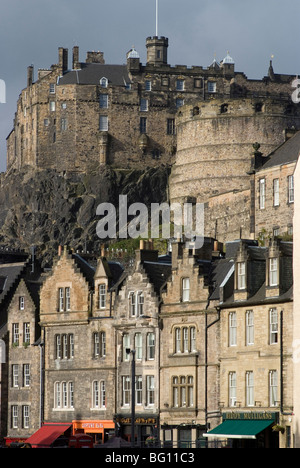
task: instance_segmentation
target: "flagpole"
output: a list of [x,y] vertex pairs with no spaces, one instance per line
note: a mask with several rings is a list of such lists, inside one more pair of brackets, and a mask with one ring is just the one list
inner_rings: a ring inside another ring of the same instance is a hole
[[158,0],[156,0],[156,35],[158,38]]

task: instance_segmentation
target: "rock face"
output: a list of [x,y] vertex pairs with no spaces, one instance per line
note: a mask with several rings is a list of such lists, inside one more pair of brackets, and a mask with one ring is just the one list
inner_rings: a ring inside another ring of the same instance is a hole
[[106,202],[112,203],[118,210],[119,202],[119,195],[128,195],[128,205],[136,202],[143,203],[148,207],[152,203],[160,203],[167,200],[167,192],[169,171],[168,167],[151,168],[144,170],[114,170],[107,167],[100,173],[94,172],[87,174],[59,173],[53,170],[36,171],[28,168],[20,172],[13,172],[3,179],[0,188],[0,244],[15,248],[28,249],[32,246],[36,246],[36,252],[43,258],[45,265],[57,251],[58,245],[66,245],[77,250],[99,251],[103,240],[99,239],[96,232],[96,226],[100,218],[96,213],[97,205]]

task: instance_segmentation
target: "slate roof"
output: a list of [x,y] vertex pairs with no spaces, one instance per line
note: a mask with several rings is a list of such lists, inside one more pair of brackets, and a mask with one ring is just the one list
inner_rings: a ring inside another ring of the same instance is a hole
[[155,292],[159,295],[162,287],[166,282],[171,274],[172,267],[170,263],[166,263],[148,262],[143,262],[143,267],[153,285]]
[[280,146],[271,153],[270,153],[266,159],[266,161],[261,168],[258,169],[258,171],[277,166],[294,162],[298,160],[300,149],[300,130],[294,136],[290,138]]
[[9,292],[14,285],[16,281],[24,270],[27,262],[20,262],[13,264],[0,264],[0,275],[2,288],[0,290],[0,308],[2,303]]
[[130,79],[128,73],[126,65],[112,65],[89,63],[81,63],[81,70],[72,70],[65,73],[59,80],[59,85],[73,84],[88,85],[94,85],[99,84],[101,78],[107,78],[109,85],[120,86],[125,86],[125,83],[130,83]]
[[[94,286],[94,277],[96,269],[92,266],[84,259],[78,254],[74,254],[73,257],[77,266],[80,270],[83,275],[88,282],[91,288]],[[117,283],[121,276],[123,272],[123,268],[120,263],[117,262],[107,261],[112,276],[111,281],[110,287]]]
[[227,287],[226,294],[220,307],[225,308],[243,306],[248,306],[262,304],[268,304],[292,301],[293,297],[292,259],[293,253],[293,242],[280,242],[280,248],[281,260],[283,263],[280,278],[280,283],[281,295],[272,297],[266,297],[266,289],[265,272],[268,255],[268,248],[255,246],[249,241],[247,247],[248,260],[250,264],[248,268],[249,273],[247,286],[250,296],[247,300],[239,301],[234,301],[233,281],[234,275],[234,260],[239,246],[240,240],[226,244],[226,258],[219,260],[215,265],[211,280],[215,282],[215,288],[210,297],[210,300],[221,300],[220,287]]

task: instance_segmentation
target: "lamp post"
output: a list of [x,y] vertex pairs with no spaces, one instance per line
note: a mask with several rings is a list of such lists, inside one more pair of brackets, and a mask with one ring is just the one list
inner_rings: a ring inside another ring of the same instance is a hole
[[129,348],[126,348],[126,353],[128,354],[132,353],[131,374],[131,446],[134,447],[135,445],[135,355],[136,351]]

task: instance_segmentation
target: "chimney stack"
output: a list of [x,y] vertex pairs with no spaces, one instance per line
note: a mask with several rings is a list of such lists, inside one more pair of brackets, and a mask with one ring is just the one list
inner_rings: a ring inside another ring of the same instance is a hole
[[65,48],[61,47],[59,49],[59,66],[61,69],[63,74],[68,71],[68,49],[63,49]]
[[28,87],[32,86],[33,82],[33,75],[34,69],[33,65],[32,65],[27,68],[27,87]]
[[73,49],[72,65],[72,69],[75,70],[80,68],[79,57],[79,48],[78,46],[74,46]]

